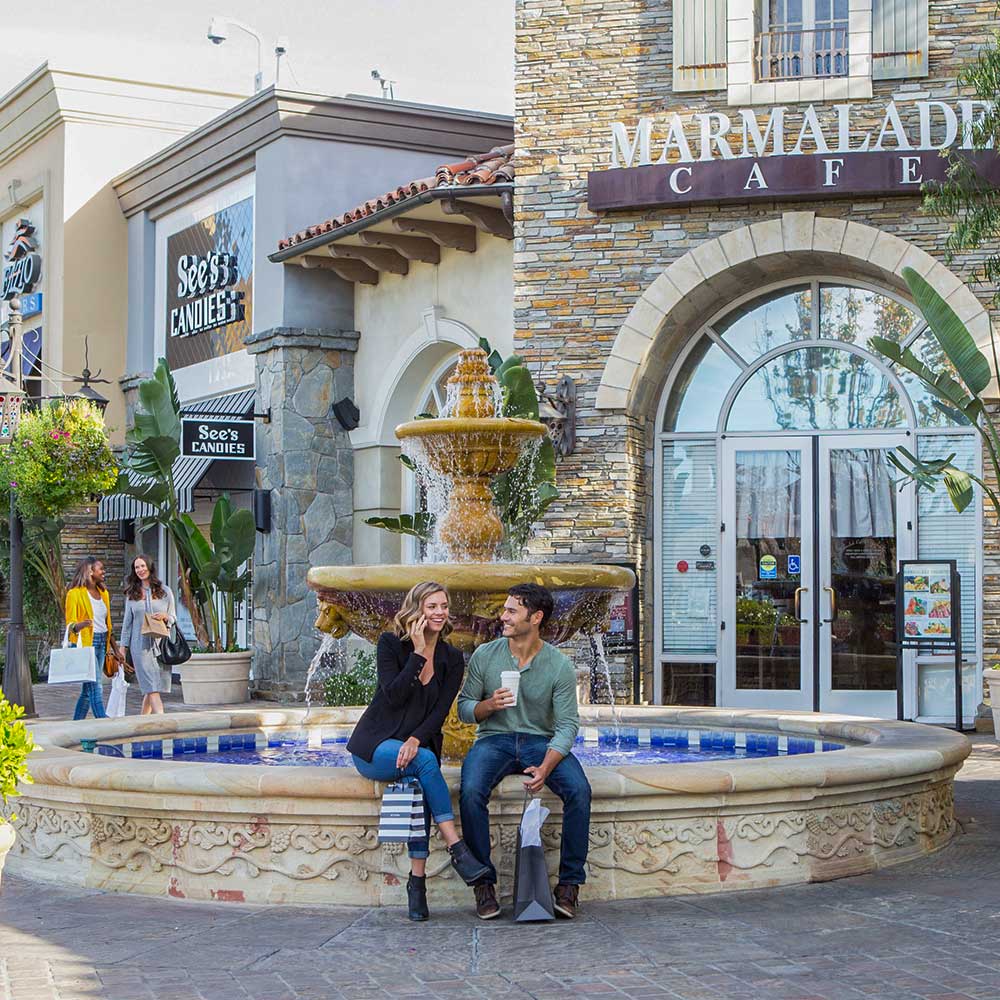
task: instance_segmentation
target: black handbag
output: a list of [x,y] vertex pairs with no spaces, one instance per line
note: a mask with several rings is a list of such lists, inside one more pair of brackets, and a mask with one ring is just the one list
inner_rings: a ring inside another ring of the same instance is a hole
[[192,654],[188,642],[176,624],[171,627],[168,635],[160,640],[160,647],[156,658],[160,664],[167,667],[181,664],[189,660]]

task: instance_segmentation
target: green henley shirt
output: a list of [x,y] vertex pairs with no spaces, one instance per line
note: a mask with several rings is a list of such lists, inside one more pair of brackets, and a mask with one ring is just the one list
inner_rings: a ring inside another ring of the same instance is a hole
[[[521,669],[516,706],[497,711],[479,723],[476,739],[507,733],[526,733],[549,737],[548,747],[565,756],[570,753],[579,728],[575,671],[570,660],[550,644],[543,642],[542,649]],[[510,652],[508,640],[502,637],[477,648],[469,661],[464,684],[458,699],[458,716],[465,723],[476,724],[474,711],[478,702],[490,697],[501,685],[501,671],[518,669],[518,663]]]

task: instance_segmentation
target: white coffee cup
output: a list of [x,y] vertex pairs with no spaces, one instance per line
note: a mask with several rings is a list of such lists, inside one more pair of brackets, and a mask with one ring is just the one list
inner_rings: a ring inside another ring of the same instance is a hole
[[516,707],[520,676],[520,670],[513,670],[501,671],[501,687],[509,690],[513,696],[513,702],[508,707]]

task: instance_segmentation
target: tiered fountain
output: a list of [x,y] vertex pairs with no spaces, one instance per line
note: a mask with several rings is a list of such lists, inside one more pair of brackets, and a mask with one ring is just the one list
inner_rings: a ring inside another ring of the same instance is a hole
[[[377,843],[380,787],[356,774],[342,745],[362,709],[250,707],[242,709],[36,725],[32,730],[42,750],[29,761],[34,779],[17,802],[16,840],[8,870],[30,878],[122,892],[261,904],[402,904],[407,862],[402,846]],[[586,898],[607,899],[768,886],[843,877],[917,857],[947,844],[954,830],[952,780],[970,746],[956,733],[908,724],[804,713],[669,707],[621,707],[614,733],[610,707],[583,706],[583,731],[575,749],[593,789]],[[372,640],[387,627],[406,590],[429,575],[450,587],[455,642],[468,651],[493,635],[498,611],[511,584],[532,579],[552,590],[557,606],[546,637],[557,642],[603,626],[612,594],[633,585],[628,570],[591,566],[494,563],[501,528],[490,505],[490,478],[515,464],[524,445],[544,433],[540,423],[496,416],[497,391],[479,352],[464,355],[446,416],[401,425],[397,433],[432,475],[451,477],[447,509],[440,518],[435,543],[451,553],[451,561],[430,565],[315,568],[307,579],[320,598],[319,628],[337,636],[352,631]],[[495,790],[491,807],[501,890],[508,893],[524,787],[516,775]],[[452,874],[442,842],[435,837],[428,869],[432,906],[469,903],[469,890]],[[559,801],[549,798],[554,815],[542,834],[551,870],[557,866]],[[101,756],[81,752],[82,743],[97,738]],[[457,794],[459,770],[445,766],[450,788]],[[451,751],[461,753],[463,738],[458,734]]]

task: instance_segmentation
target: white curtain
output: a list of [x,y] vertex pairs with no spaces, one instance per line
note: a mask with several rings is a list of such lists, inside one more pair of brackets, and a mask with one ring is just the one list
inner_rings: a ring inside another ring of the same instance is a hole
[[736,455],[736,521],[737,537],[750,539],[771,538],[801,538],[801,460],[799,451],[771,451],[739,451]]
[[879,449],[846,449],[831,451],[831,484],[832,532],[835,537],[852,538],[882,538],[895,536],[896,510],[895,489],[886,451]]

